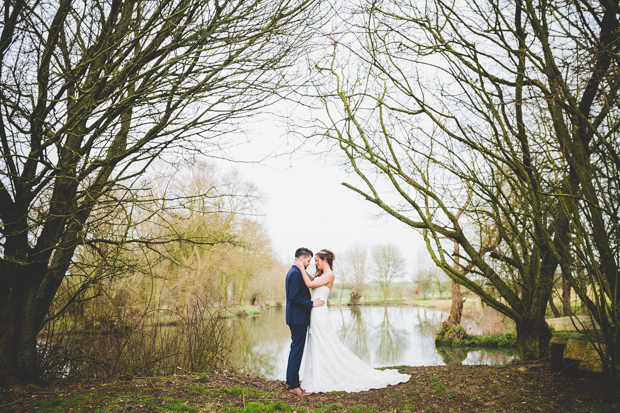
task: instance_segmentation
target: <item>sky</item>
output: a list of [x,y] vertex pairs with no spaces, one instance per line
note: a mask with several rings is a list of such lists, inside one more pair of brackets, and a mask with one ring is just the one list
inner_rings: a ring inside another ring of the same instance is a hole
[[[381,214],[382,210],[340,183],[345,182],[354,182],[354,177],[348,175],[336,162],[336,156],[325,152],[325,146],[319,142],[306,141],[298,150],[292,151],[301,141],[292,139],[272,118],[248,126],[247,136],[252,138],[230,151],[230,156],[239,162],[225,162],[223,166],[237,171],[244,179],[256,185],[264,197],[260,219],[268,230],[276,256],[285,263],[293,261],[295,249],[304,246],[315,252],[324,248],[332,250],[338,256],[357,243],[371,247],[376,244],[393,243],[400,248],[408,263],[407,279],[417,264],[420,250],[426,251],[421,234],[395,219]],[[275,152],[286,155],[266,156]]]

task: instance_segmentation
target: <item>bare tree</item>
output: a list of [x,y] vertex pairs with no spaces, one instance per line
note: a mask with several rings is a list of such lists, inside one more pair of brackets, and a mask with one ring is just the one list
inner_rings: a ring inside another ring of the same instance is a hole
[[270,102],[282,81],[282,72],[275,71],[293,64],[291,53],[307,41],[306,34],[317,3],[311,0],[288,0],[284,2],[227,0],[213,2],[202,0],[177,0],[161,2],[105,0],[28,2],[4,2],[2,6],[3,24],[0,37],[0,213],[1,224],[0,289],[0,379],[13,375],[30,381],[37,377],[36,335],[50,316],[47,311],[67,273],[77,246],[120,245],[129,241],[119,235],[130,234],[129,240],[149,245],[170,240],[151,240],[146,237],[132,238],[133,232],[117,227],[98,240],[93,236],[98,226],[107,221],[106,211],[122,210],[127,199],[114,196],[119,188],[130,199],[143,174],[157,158],[172,161],[188,154],[206,154],[226,146],[228,139],[219,138],[224,132],[236,129],[242,119]]
[[371,255],[372,255],[373,270],[375,275],[375,280],[379,283],[382,290],[384,305],[387,305],[387,297],[389,285],[391,284],[394,279],[403,276],[406,270],[406,261],[399,249],[393,244],[381,244],[373,247]]
[[415,271],[412,275],[412,280],[417,286],[418,294],[422,295],[423,298],[426,298],[428,292],[432,290],[433,288],[432,271],[427,267],[417,267]]
[[449,279],[448,278],[443,271],[439,270],[437,270],[432,273],[433,277],[433,281],[434,281],[436,285],[436,289],[438,293],[440,298],[444,297],[443,296],[443,293],[447,291],[447,287],[446,283]]
[[[350,28],[359,32],[353,43],[337,42],[334,53],[319,69],[332,80],[331,89],[319,89],[330,120],[321,134],[334,140],[363,184],[344,184],[397,219],[422,231],[434,261],[454,280],[479,295],[485,303],[516,321],[517,343],[521,359],[538,359],[547,355],[550,332],[544,318],[558,264],[574,289],[592,310],[604,330],[611,332],[620,320],[618,298],[618,185],[619,75],[618,2],[501,1],[445,3],[440,0],[422,4],[414,2],[377,2],[350,19]],[[600,292],[595,303],[573,276],[571,250],[579,255]],[[617,349],[605,356],[609,370],[618,388]],[[452,207],[464,204],[469,191],[474,195],[459,223]],[[359,61],[358,72],[339,68],[339,53],[346,54],[346,66]],[[446,239],[460,244],[457,256],[448,253]],[[608,347],[618,349],[620,345],[610,332]],[[571,242],[571,225],[578,237]]]
[[367,247],[359,244],[356,244],[344,253],[340,262],[340,268],[342,272],[343,281],[351,289],[349,305],[356,305],[363,295],[369,280],[370,271],[367,261],[368,256]]

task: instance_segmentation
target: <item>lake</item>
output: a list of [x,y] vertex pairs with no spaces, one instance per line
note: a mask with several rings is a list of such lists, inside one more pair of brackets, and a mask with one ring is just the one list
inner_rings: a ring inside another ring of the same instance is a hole
[[[448,313],[417,307],[390,306],[386,307],[366,306],[363,307],[337,307],[329,309],[332,324],[342,342],[362,359],[374,367],[405,365],[412,366],[428,366],[458,363],[465,364],[504,365],[518,355],[515,349],[466,349],[436,348],[434,342],[435,334],[442,321],[447,319]],[[259,316],[249,317],[240,322],[246,337],[234,358],[238,368],[249,374],[259,375],[274,379],[285,380],[286,367],[290,345],[290,331],[285,322],[285,309],[265,309]],[[468,325],[468,331],[476,330],[476,325]]]

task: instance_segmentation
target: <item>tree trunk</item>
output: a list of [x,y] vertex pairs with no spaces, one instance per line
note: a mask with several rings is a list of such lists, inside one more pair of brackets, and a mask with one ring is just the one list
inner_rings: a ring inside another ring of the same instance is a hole
[[548,356],[549,350],[549,345],[552,335],[547,323],[542,319],[538,320],[532,319],[525,319],[516,323],[517,335],[517,347],[521,360],[539,360]]
[[349,306],[357,306],[360,299],[361,299],[362,295],[355,291],[352,291],[350,294],[350,299],[348,305]]
[[[460,325],[462,314],[464,300],[460,290],[460,285],[454,281],[452,281],[451,286],[452,301],[451,305],[450,314],[449,318],[447,322],[450,327],[456,326]],[[454,269],[459,270],[459,244],[454,240],[454,250],[453,255],[454,259],[453,266]]]
[[383,294],[384,306],[387,306],[387,298],[388,288],[386,284],[383,284],[382,287]]
[[559,311],[555,305],[553,299],[553,295],[552,293],[549,297],[549,304],[551,309],[553,313],[555,318],[559,318],[561,315]]
[[[587,277],[585,273],[585,269],[582,265],[577,272],[577,279],[578,285],[581,289],[583,291],[587,294],[588,290],[588,281]],[[581,307],[580,310],[580,315],[588,316],[590,314],[587,302],[580,298]]]
[[460,290],[460,285],[454,281],[452,281],[451,291],[452,295],[452,300],[449,319],[448,320],[448,325],[453,326],[460,325],[462,315],[464,300]]
[[37,363],[36,338],[39,330],[36,319],[36,283],[24,274],[20,274],[20,282],[12,282],[8,299],[0,304],[0,346],[0,384],[4,383],[8,377],[14,377],[24,381],[31,382],[36,381],[39,377]]
[[568,317],[571,313],[570,296],[571,291],[571,287],[568,280],[566,276],[562,275],[563,291],[562,297],[563,307],[563,315]]

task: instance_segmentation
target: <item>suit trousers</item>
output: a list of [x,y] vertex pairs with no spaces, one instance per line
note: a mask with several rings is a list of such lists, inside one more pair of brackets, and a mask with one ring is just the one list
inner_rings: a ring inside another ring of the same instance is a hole
[[289,325],[292,340],[287,368],[286,382],[292,390],[293,389],[300,387],[299,372],[302,358],[306,341],[308,326],[306,325]]

